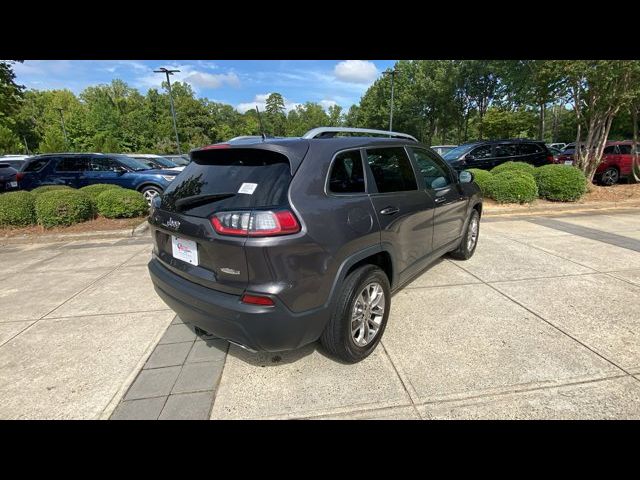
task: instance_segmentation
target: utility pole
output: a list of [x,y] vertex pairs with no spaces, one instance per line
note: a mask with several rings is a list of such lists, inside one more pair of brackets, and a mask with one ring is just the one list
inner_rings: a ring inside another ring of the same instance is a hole
[[389,127],[389,131],[393,131],[393,120],[394,98],[394,79],[395,75],[397,72],[395,69],[387,70],[386,71],[382,73],[386,75],[391,75],[391,97],[390,114]]
[[180,72],[180,70],[170,70],[163,67],[158,70],[154,70],[154,73],[162,73],[166,74],[168,89],[170,100],[170,104],[173,122],[173,125],[177,144],[178,152],[181,156],[181,150],[180,143],[178,135],[176,119],[175,110],[172,95],[170,79],[170,75],[172,75],[177,72]]
[[61,122],[62,126],[66,149],[69,149],[67,135],[64,121],[63,108],[56,108],[60,113],[61,118]]
[[56,108],[60,113],[60,120],[62,123],[62,132],[64,136],[64,145],[67,150],[69,150],[69,142],[67,139],[67,130],[64,126],[64,113],[63,115],[64,109],[62,108]]

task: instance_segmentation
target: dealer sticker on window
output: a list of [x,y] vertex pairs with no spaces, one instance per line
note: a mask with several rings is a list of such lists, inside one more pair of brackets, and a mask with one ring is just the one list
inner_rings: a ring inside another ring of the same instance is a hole
[[259,184],[253,183],[242,183],[238,191],[238,193],[245,194],[249,194],[249,195],[253,194],[258,185]]

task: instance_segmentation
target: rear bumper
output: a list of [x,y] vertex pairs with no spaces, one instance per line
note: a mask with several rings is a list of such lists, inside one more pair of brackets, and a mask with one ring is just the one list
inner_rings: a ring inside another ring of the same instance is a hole
[[210,333],[253,350],[274,352],[295,349],[317,340],[320,336],[328,320],[329,307],[302,312],[292,312],[274,296],[274,307],[265,307],[241,303],[239,296],[216,291],[191,282],[173,273],[162,265],[160,261],[154,258],[148,264],[150,275],[156,291],[165,303],[179,315],[183,322],[194,325]]

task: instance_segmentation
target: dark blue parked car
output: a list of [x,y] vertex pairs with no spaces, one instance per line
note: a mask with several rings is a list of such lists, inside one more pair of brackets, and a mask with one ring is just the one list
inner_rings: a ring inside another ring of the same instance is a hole
[[126,155],[93,153],[84,154],[78,153],[67,153],[63,154],[48,154],[31,157],[21,171],[19,188],[29,190],[40,186],[49,185],[65,185],[75,188],[80,188],[88,185],[100,183],[113,184],[126,188],[133,189],[141,192],[149,203],[156,196],[162,193],[179,172],[171,170],[151,169],[145,164]]

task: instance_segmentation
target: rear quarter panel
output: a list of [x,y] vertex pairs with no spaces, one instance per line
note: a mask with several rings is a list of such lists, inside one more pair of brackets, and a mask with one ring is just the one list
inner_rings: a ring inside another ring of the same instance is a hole
[[342,262],[355,253],[380,243],[380,234],[373,207],[367,195],[329,195],[325,193],[325,182],[333,155],[324,153],[320,150],[310,149],[291,182],[289,190],[289,201],[303,228],[298,235],[276,238],[247,240],[246,249],[250,286],[276,282],[280,284],[279,298],[292,310],[296,312],[320,307],[328,303],[337,273]]

